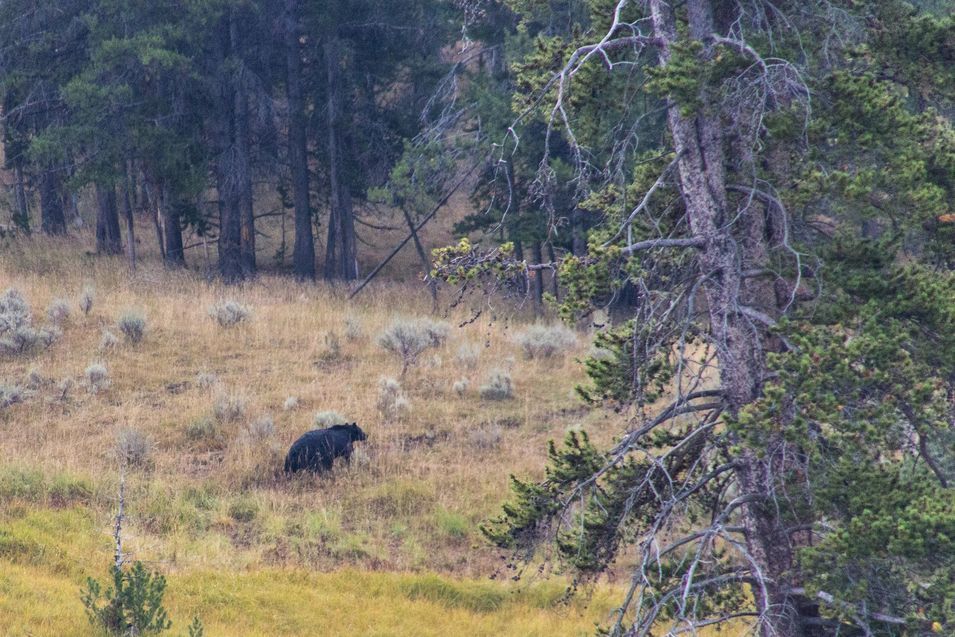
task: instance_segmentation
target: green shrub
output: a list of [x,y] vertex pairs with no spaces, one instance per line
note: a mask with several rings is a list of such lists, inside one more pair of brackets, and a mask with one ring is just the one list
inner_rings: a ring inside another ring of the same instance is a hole
[[129,635],[159,634],[169,629],[172,623],[168,618],[162,603],[166,588],[166,580],[162,574],[150,571],[139,560],[129,568],[115,566],[111,569],[112,585],[103,592],[100,583],[89,577],[81,597],[90,623],[103,629],[109,635],[125,637]]

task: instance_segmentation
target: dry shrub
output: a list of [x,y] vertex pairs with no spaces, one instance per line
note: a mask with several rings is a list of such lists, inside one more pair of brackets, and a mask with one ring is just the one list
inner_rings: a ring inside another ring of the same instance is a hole
[[379,380],[378,389],[377,408],[382,417],[388,420],[399,420],[409,412],[411,407],[410,402],[402,388],[401,384],[394,378],[383,377]]
[[106,389],[110,385],[110,381],[108,371],[104,364],[96,362],[87,366],[84,373],[87,388],[89,392],[95,394]]
[[233,300],[228,300],[211,306],[208,311],[209,316],[222,328],[231,328],[249,319],[251,315],[251,310],[245,306]]
[[561,324],[535,324],[516,335],[514,340],[520,347],[526,359],[545,359],[564,354],[575,346],[577,342],[577,336],[573,331]]
[[502,370],[494,370],[489,375],[485,384],[480,387],[479,392],[482,399],[489,400],[505,400],[513,398],[513,383],[509,373]]
[[146,328],[146,319],[141,313],[134,311],[125,311],[119,318],[117,322],[117,327],[128,341],[134,344],[140,343],[144,339]]

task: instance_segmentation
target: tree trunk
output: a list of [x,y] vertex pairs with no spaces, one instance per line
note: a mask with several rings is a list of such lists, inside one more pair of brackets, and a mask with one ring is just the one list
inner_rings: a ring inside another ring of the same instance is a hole
[[[740,313],[739,308],[743,306],[741,264],[750,259],[739,250],[753,251],[754,245],[741,247],[725,224],[727,207],[724,151],[721,126],[716,109],[704,104],[692,115],[684,115],[679,104],[672,102],[667,111],[668,125],[677,155],[680,185],[692,234],[705,242],[700,253],[701,270],[706,276],[703,289],[707,304],[710,337],[719,354],[720,382],[731,417],[758,397],[765,368],[760,341],[764,339]],[[767,463],[750,452],[744,452],[736,474],[742,497],[748,499],[742,510],[742,524],[745,529],[746,550],[765,587],[753,586],[752,591],[762,619],[762,636],[799,637],[802,633],[794,600],[785,592],[793,583],[786,580],[793,559],[788,539],[783,536],[771,500],[772,470]],[[651,16],[655,35],[664,42],[659,51],[661,67],[670,60],[669,45],[677,40],[675,21],[669,4],[661,0],[650,0]],[[691,39],[703,42],[714,31],[711,5],[707,0],[688,0],[686,7]]]
[[572,253],[576,256],[585,256],[588,251],[586,231],[584,224],[585,213],[579,207],[575,207],[571,215]]
[[136,266],[136,246],[134,222],[133,209],[133,202],[134,196],[131,190],[132,185],[129,167],[129,161],[126,166],[124,185],[124,210],[127,229],[127,252],[131,269],[135,270]]
[[[240,68],[233,88],[234,132],[236,182],[240,224],[240,258],[243,277],[249,278],[254,277],[256,270],[254,208],[250,153],[251,140],[249,120],[249,107],[248,96],[243,83],[243,72]],[[243,49],[237,21],[234,11],[230,16],[230,45],[234,57]]]
[[[331,37],[325,45],[328,91],[327,111],[328,123],[328,142],[330,185],[330,201],[329,246],[332,246],[332,237],[337,238],[337,261],[330,273],[326,267],[326,278],[338,278],[349,280],[358,278],[355,226],[348,180],[344,172],[342,121],[342,82],[341,73],[342,57],[341,44],[336,37]],[[333,221],[337,228],[333,229]]]
[[177,267],[185,266],[184,249],[180,216],[178,205],[164,196],[162,209],[163,219],[163,226],[165,237],[165,262],[168,266]]
[[[539,269],[531,271],[533,297],[535,314],[539,316],[543,314],[543,293],[544,289],[543,280],[543,271]],[[532,242],[532,255],[534,263],[539,265],[543,262],[542,249],[541,243],[536,240]]]
[[54,166],[50,165],[41,173],[40,183],[41,228],[44,233],[50,235],[62,235],[66,233],[66,225],[58,178]]
[[553,245],[551,242],[547,242],[547,252],[549,261],[554,267],[550,272],[549,279],[550,277],[551,291],[555,300],[559,300],[559,286],[556,265],[557,261]]
[[[219,83],[219,112],[217,133],[219,150],[217,166],[217,183],[219,214],[218,257],[220,274],[228,284],[243,279],[241,244],[241,211],[240,206],[242,158],[237,151],[235,143],[235,100],[233,83],[228,77],[222,77]],[[228,47],[231,42],[231,27],[234,23],[234,13],[230,13],[224,46]],[[220,48],[218,52],[220,69],[225,70],[228,52]]]
[[403,215],[405,219],[412,236],[416,250],[424,268],[425,274],[432,300],[432,312],[437,312],[438,306],[437,285],[435,279],[430,275],[431,269],[431,263],[425,250],[421,243],[413,220],[407,210],[402,209]]
[[106,185],[97,182],[95,186],[97,201],[96,238],[96,252],[100,254],[114,255],[122,253],[122,246],[116,194],[115,188],[112,184]]
[[315,251],[309,195],[309,178],[307,148],[307,139],[301,71],[301,56],[299,40],[298,7],[298,0],[286,0],[286,26],[285,37],[287,64],[287,94],[289,114],[288,134],[289,154],[293,193],[295,228],[295,236],[293,252],[293,270],[296,278],[313,280],[316,276],[315,261]]
[[30,224],[29,207],[26,192],[22,167],[18,161],[14,168],[15,182],[14,186],[15,196],[15,211],[13,220],[16,226],[25,232],[30,233]]

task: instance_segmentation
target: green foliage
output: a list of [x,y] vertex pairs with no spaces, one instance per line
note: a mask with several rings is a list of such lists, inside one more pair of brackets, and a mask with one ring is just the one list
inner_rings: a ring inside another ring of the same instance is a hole
[[[81,598],[91,623],[103,629],[110,635],[123,636],[131,634],[144,635],[159,634],[169,629],[172,623],[168,618],[163,603],[166,587],[165,577],[160,573],[150,571],[138,560],[129,568],[115,567],[111,569],[112,584],[103,591],[101,583],[92,578],[88,578]],[[201,623],[197,628],[201,632]]]

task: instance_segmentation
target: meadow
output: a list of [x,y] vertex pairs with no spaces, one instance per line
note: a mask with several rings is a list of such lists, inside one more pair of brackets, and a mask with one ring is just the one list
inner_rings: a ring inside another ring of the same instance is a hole
[[[450,309],[446,299],[432,316],[427,289],[412,280],[376,283],[351,302],[344,287],[296,284],[286,277],[264,275],[242,286],[226,287],[194,270],[171,273],[147,260],[131,273],[122,259],[91,256],[76,242],[35,239],[5,244],[0,254],[0,291],[16,287],[30,306],[36,325],[57,322],[60,336],[48,347],[0,359],[0,383],[20,393],[0,416],[0,633],[15,635],[90,634],[78,593],[87,575],[102,578],[110,565],[121,457],[134,460],[126,472],[124,551],[168,576],[170,614],[180,631],[198,613],[210,635],[298,634],[357,635],[587,635],[610,614],[615,583],[603,584],[567,601],[565,577],[510,579],[509,560],[485,542],[477,528],[506,499],[509,474],[542,475],[548,439],[561,439],[569,427],[584,427],[598,440],[609,442],[622,425],[614,414],[585,409],[572,391],[583,378],[577,359],[587,352],[589,335],[580,331],[548,357],[527,358],[518,341],[534,320],[526,311],[478,298]],[[285,449],[302,433],[335,414],[359,423],[369,435],[348,466],[338,465],[331,476],[286,478],[280,471]],[[396,321],[437,325],[446,332],[402,373],[402,361],[380,345],[378,337]],[[125,337],[118,323],[126,313],[143,317],[145,330],[139,343]],[[223,326],[213,315],[227,301],[249,313],[235,324]],[[511,380],[512,396],[483,391],[494,375]]]

